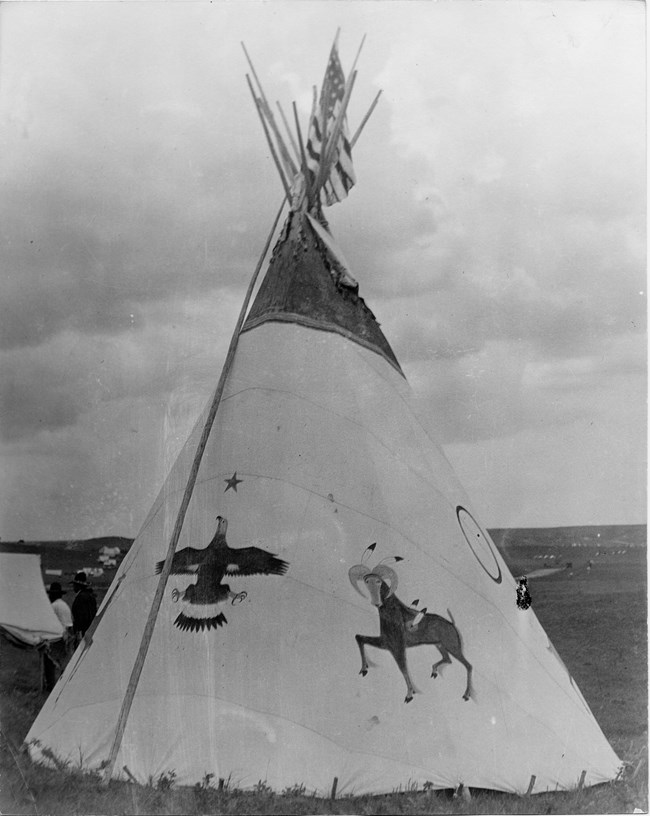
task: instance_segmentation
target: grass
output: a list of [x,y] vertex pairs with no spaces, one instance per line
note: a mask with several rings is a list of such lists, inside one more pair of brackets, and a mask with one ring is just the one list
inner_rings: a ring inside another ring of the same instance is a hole
[[[79,767],[46,768],[31,763],[20,746],[45,697],[38,689],[39,661],[35,652],[19,650],[0,639],[0,695],[2,722],[0,745],[0,814],[497,814],[583,814],[647,812],[648,799],[647,728],[647,593],[645,548],[628,549],[624,555],[603,554],[594,558],[596,549],[581,550],[577,560],[575,551],[563,550],[575,568],[540,579],[530,579],[529,584],[536,613],[590,705],[608,739],[625,764],[625,772],[618,782],[568,792],[546,793],[523,797],[488,791],[455,792],[414,789],[381,796],[321,798],[301,786],[274,793],[261,779],[253,791],[240,791],[227,780],[221,783],[209,774],[195,787],[178,787],[173,769],[144,785],[113,781],[104,788],[97,774],[84,772],[82,760]],[[504,553],[516,575],[540,566],[532,556],[548,546],[541,536],[539,548],[528,540],[525,547],[509,544]],[[590,573],[585,568],[589,559],[595,563]],[[509,541],[516,540],[516,533],[509,531]]]
[[275,794],[261,780],[253,791],[218,789],[211,781],[188,788],[175,787],[168,776],[153,780],[145,786],[113,781],[105,789],[97,777],[72,768],[62,771],[33,766],[23,757],[18,760],[24,776],[12,783],[15,806],[10,812],[18,814],[209,814],[530,814],[584,814],[633,812],[634,808],[644,809],[647,791],[639,777],[573,792],[551,793],[522,797],[487,791],[472,791],[470,799],[452,791],[412,791],[379,796],[342,797],[334,800],[320,798],[298,788]]

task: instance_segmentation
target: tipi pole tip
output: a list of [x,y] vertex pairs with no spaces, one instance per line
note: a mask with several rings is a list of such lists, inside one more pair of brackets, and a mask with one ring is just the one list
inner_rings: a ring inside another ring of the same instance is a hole
[[351,73],[354,72],[357,63],[363,46],[366,38],[366,34],[364,33],[352,66]]
[[[284,142],[267,99],[263,88],[251,59],[242,41],[242,46],[254,80],[259,93],[259,99],[256,103],[261,112],[266,118],[276,140],[281,159],[289,175],[294,175],[297,169],[294,164],[290,154]],[[247,74],[247,79],[250,85],[250,80]],[[253,92],[254,99],[257,95]]]
[[276,100],[276,104],[282,120],[290,142],[299,166],[301,162],[302,157],[294,138],[293,134],[291,130],[283,109],[279,101]]
[[307,158],[300,125],[296,103],[295,100],[292,104],[295,124],[299,145],[301,167],[305,184],[307,201],[311,205],[311,191],[308,172]]
[[249,56],[245,45],[243,41],[240,41],[241,46],[249,64],[251,66],[251,70],[253,68],[252,63]]
[[246,78],[252,98],[262,126],[272,158],[275,164],[282,184],[285,191],[286,199],[291,200],[291,194],[289,184],[286,178],[279,158],[272,140],[264,115],[264,102],[256,96],[250,77],[247,73]]
[[363,118],[360,124],[350,142],[350,146],[354,147],[363,129],[368,121],[374,110],[378,102],[379,98],[382,93],[381,88],[376,95],[369,109]]

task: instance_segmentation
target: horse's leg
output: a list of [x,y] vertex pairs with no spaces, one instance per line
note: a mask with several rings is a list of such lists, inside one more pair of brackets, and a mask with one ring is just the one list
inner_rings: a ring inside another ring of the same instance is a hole
[[367,675],[369,662],[366,657],[365,650],[365,645],[375,646],[377,648],[386,648],[383,639],[379,636],[365,636],[357,634],[355,637],[361,654],[362,664],[360,674],[363,676]]
[[437,677],[438,671],[437,671],[440,666],[451,662],[448,649],[440,643],[436,643],[438,644],[434,644],[438,649],[442,655],[442,659],[432,665],[431,677],[433,678]]
[[460,649],[458,652],[452,651],[452,655],[466,668],[467,678],[466,688],[462,698],[466,701],[470,699],[472,692],[471,680],[472,670],[472,666],[465,658]]

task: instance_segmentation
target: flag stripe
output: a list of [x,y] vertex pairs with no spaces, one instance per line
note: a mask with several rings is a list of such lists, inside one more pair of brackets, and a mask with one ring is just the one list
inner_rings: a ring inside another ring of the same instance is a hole
[[324,176],[319,193],[322,205],[327,206],[344,199],[356,181],[353,166],[346,117],[342,122],[334,150],[326,151],[331,155],[329,166],[321,169],[322,163],[327,160],[324,154],[327,146],[327,135],[331,134],[340,113],[345,92],[345,80],[335,44],[331,51],[319,101],[311,118],[306,150],[310,187],[317,183],[319,175]]

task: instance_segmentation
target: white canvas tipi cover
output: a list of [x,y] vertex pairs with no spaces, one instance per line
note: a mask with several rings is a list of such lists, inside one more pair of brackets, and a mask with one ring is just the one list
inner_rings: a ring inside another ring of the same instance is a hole
[[26,737],[34,758],[59,757],[143,781],[173,771],[179,783],[198,783],[209,773],[245,788],[263,781],[277,791],[297,784],[326,795],[337,778],[339,793],[383,792],[427,782],[436,787],[472,786],[525,793],[534,775],[536,791],[602,782],[616,777],[619,762],[531,609],[518,609],[516,585],[439,448],[416,413],[400,366],[326,229],[320,206],[344,198],[354,182],[345,113],[353,81],[345,82],[334,43],[318,107],[313,112],[299,174],[280,139],[262,93],[255,104],[279,143],[274,155],[292,206],[263,282],[229,355],[213,402],[200,417],[105,598],[94,623]]
[[34,646],[60,639],[63,635],[63,628],[49,601],[42,578],[40,564],[40,556],[36,554],[0,553],[0,628],[6,632],[9,638],[25,646]]
[[[303,214],[291,213],[242,333],[205,452],[115,766],[142,781],[173,769],[180,783],[197,783],[209,772],[245,788],[262,780],[278,791],[296,783],[326,794],[337,776],[339,793],[389,792],[399,786],[430,783],[435,787],[471,786],[523,793],[535,774],[535,791],[575,788],[583,772],[586,786],[615,778],[620,763],[533,612],[516,607],[516,584],[442,453],[412,408],[410,389],[391,350],[369,310],[353,290],[337,287],[326,249]],[[106,762],[129,679],[204,421],[203,415],[179,457],[105,599],[90,637],[82,644],[27,735],[33,757],[42,758],[44,748],[97,769]],[[432,665],[449,656],[432,678]],[[374,665],[362,664],[361,646]]]

